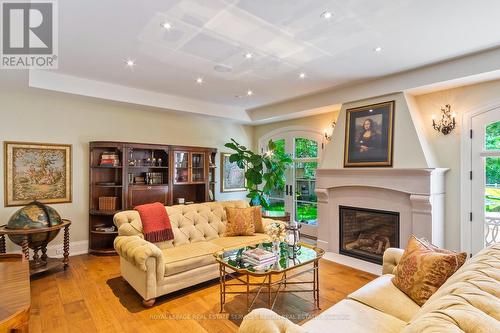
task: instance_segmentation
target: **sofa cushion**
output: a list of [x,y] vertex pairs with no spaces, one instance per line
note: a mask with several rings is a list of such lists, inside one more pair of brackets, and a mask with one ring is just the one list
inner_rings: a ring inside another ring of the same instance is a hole
[[420,308],[414,301],[396,287],[394,285],[391,280],[394,275],[390,274],[385,274],[370,282],[349,295],[348,297],[366,305],[395,317],[406,322],[410,321]]
[[207,265],[215,263],[214,253],[221,250],[222,248],[210,242],[202,242],[192,243],[177,247],[162,250],[165,264],[165,276],[169,276],[183,272]]
[[462,266],[466,258],[466,253],[456,253],[449,251],[439,249],[411,235],[406,248],[396,269],[395,277],[392,280],[395,285],[412,299],[420,306],[424,304],[441,286],[446,280]]
[[245,208],[236,208],[226,207],[226,213],[227,217],[226,230],[223,236],[249,236],[254,235],[255,231],[255,209],[251,207]]
[[363,332],[382,332],[386,333],[399,332],[404,328],[406,322],[377,310],[354,300],[347,299],[340,302],[326,310],[313,319],[304,324],[303,328],[309,333],[340,332],[360,333]]
[[210,243],[211,243],[222,248],[227,249],[246,246],[253,245],[264,242],[269,241],[268,235],[264,234],[259,234],[257,233],[252,236],[245,236],[223,237],[211,240]]

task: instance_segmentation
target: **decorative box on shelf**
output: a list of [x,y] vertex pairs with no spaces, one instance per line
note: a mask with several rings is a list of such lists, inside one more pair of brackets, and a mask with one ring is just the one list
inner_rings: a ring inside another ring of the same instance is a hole
[[99,210],[102,211],[115,211],[117,206],[118,198],[119,197],[99,197]]

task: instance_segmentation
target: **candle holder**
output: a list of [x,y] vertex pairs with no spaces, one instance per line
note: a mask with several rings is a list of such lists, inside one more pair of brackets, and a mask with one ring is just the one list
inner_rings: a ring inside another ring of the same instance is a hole
[[291,222],[286,225],[285,229],[287,232],[286,238],[286,242],[290,251],[289,252],[289,258],[291,259],[295,258],[297,254],[301,247],[299,243],[300,239],[300,230],[302,226],[301,224],[295,222]]

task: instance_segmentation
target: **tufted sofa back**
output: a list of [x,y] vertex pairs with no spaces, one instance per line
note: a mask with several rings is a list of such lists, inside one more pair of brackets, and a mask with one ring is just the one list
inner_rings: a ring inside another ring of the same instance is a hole
[[[210,202],[198,204],[165,206],[170,219],[175,239],[155,244],[162,249],[170,248],[186,244],[211,240],[222,236],[225,232],[227,219],[225,209],[225,207],[243,208],[250,206],[247,201],[240,200],[238,201],[232,201]],[[143,238],[143,232],[141,220],[137,211],[133,210],[116,213],[113,220],[117,228],[120,236],[131,236],[136,235]]]

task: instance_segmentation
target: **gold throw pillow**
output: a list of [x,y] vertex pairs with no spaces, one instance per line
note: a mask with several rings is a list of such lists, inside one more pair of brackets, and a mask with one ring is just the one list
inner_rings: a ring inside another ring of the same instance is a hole
[[226,230],[224,236],[245,236],[254,235],[255,231],[255,226],[254,222],[255,218],[255,211],[254,207],[244,208],[237,208],[225,207],[227,218]]
[[443,283],[457,270],[462,266],[466,259],[466,253],[456,253],[452,251],[441,249],[423,240],[421,240],[412,235],[409,240],[406,248],[396,269],[396,273],[392,280],[395,286],[407,295],[421,307]]
[[254,213],[254,220],[255,232],[260,233],[265,233],[265,229],[262,220],[262,213],[261,206],[253,206],[247,209],[253,209]]

